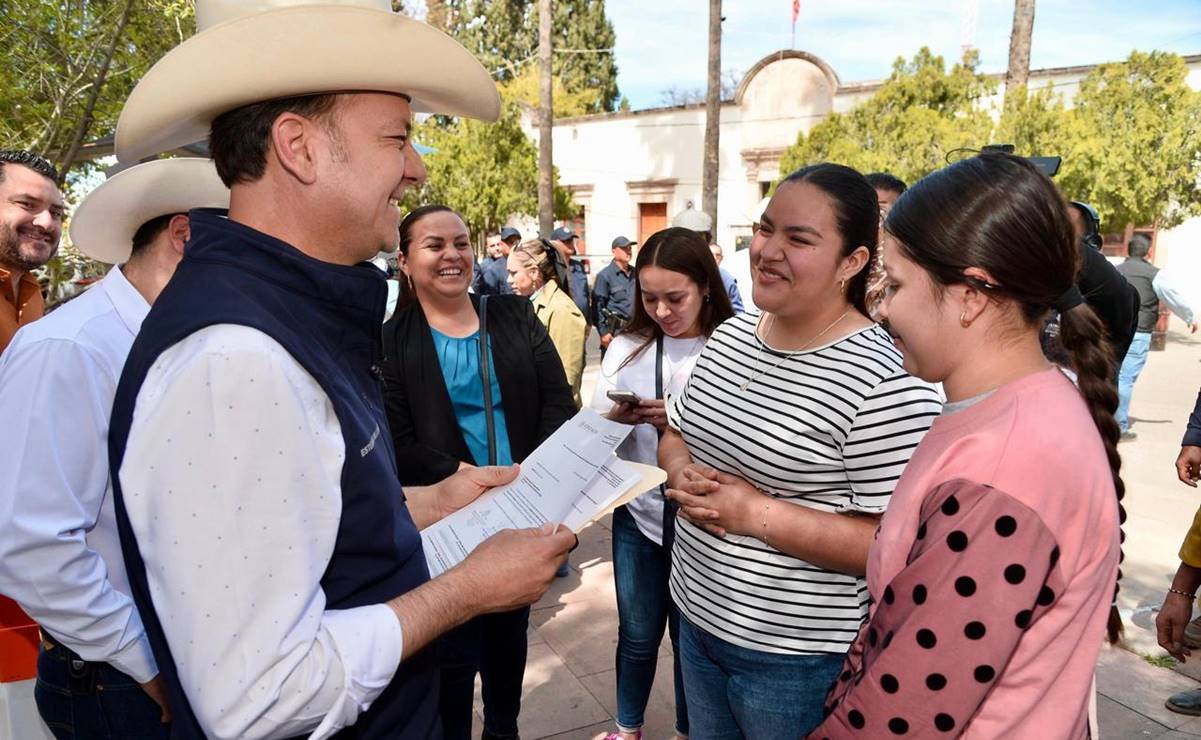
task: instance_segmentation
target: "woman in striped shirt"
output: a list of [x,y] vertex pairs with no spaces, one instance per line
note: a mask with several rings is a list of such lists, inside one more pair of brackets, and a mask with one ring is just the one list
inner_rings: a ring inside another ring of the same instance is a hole
[[674,549],[671,593],[682,614],[680,648],[692,738],[797,738],[821,721],[823,700],[867,611],[868,597],[863,575],[877,521],[912,451],[941,408],[934,389],[906,374],[888,334],[868,318],[864,299],[867,274],[877,246],[878,200],[864,176],[841,165],[821,164],[802,169],[782,181],[766,210],[751,246],[754,302],[765,312],[760,316],[738,316],[722,325],[709,340],[683,393],[669,404],[669,429],[660,444],[659,460],[669,473],[669,495],[683,507]]

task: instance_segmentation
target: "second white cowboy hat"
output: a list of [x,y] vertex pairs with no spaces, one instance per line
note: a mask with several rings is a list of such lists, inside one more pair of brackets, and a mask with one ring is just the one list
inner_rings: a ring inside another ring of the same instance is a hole
[[196,158],[177,158],[151,161],[119,172],[90,192],[75,210],[70,221],[69,231],[72,244],[90,258],[110,264],[119,264],[129,260],[134,235],[142,224],[157,217],[203,207],[228,208],[230,193],[221,181],[211,160]]
[[390,0],[196,0],[197,33],[161,58],[134,87],[121,113],[116,132],[115,148],[119,161],[131,162],[207,138],[212,120],[220,114],[250,103],[306,94],[355,90],[401,93],[412,98],[412,110],[495,120],[500,110],[499,95],[490,74],[462,45],[439,30],[391,11]]

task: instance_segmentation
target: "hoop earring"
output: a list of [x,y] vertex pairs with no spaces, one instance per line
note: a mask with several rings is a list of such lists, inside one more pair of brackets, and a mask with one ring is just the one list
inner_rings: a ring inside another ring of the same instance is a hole
[[961,324],[961,326],[965,328],[969,327],[971,322],[966,319],[966,310],[961,315],[959,320]]
[[844,294],[846,293],[846,279],[842,279],[841,281],[840,279],[840,292]]

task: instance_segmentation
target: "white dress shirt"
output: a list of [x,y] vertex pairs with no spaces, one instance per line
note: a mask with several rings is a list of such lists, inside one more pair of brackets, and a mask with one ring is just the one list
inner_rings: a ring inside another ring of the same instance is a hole
[[1196,314],[1189,300],[1188,291],[1191,284],[1181,279],[1181,275],[1176,271],[1162,269],[1157,272],[1152,284],[1153,289],[1159,298],[1166,304],[1170,311],[1187,324],[1192,325],[1196,319]]
[[223,324],[199,330],[162,353],[148,372],[137,397],[120,476],[125,507],[146,567],[151,595],[186,696],[206,735],[222,738],[325,737],[354,722],[395,676],[402,654],[401,624],[385,604],[342,610],[328,610],[320,581],[333,554],[341,513],[340,481],[346,446],[331,402],[314,378],[275,340],[254,328]]
[[150,681],[158,672],[143,626],[131,597],[114,517],[107,449],[108,424],[117,382],[131,345],[150,306],[118,269],[112,269],[101,282],[43,319],[22,328],[0,358],[0,422],[5,430],[0,452],[0,591],[20,604],[48,633],[88,661],[106,662],[140,682]]

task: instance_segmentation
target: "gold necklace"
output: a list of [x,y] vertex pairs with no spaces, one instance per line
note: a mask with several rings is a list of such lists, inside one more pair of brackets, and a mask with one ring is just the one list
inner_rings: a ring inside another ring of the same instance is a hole
[[824,329],[799,348],[790,352],[774,364],[762,371],[758,371],[763,348],[774,324],[775,314],[770,315],[767,329],[764,334],[764,338],[760,342],[757,352],[753,371],[750,377],[739,386],[739,391],[746,391],[752,382],[777,368],[786,361],[807,348],[831,330],[850,313],[850,308]]

